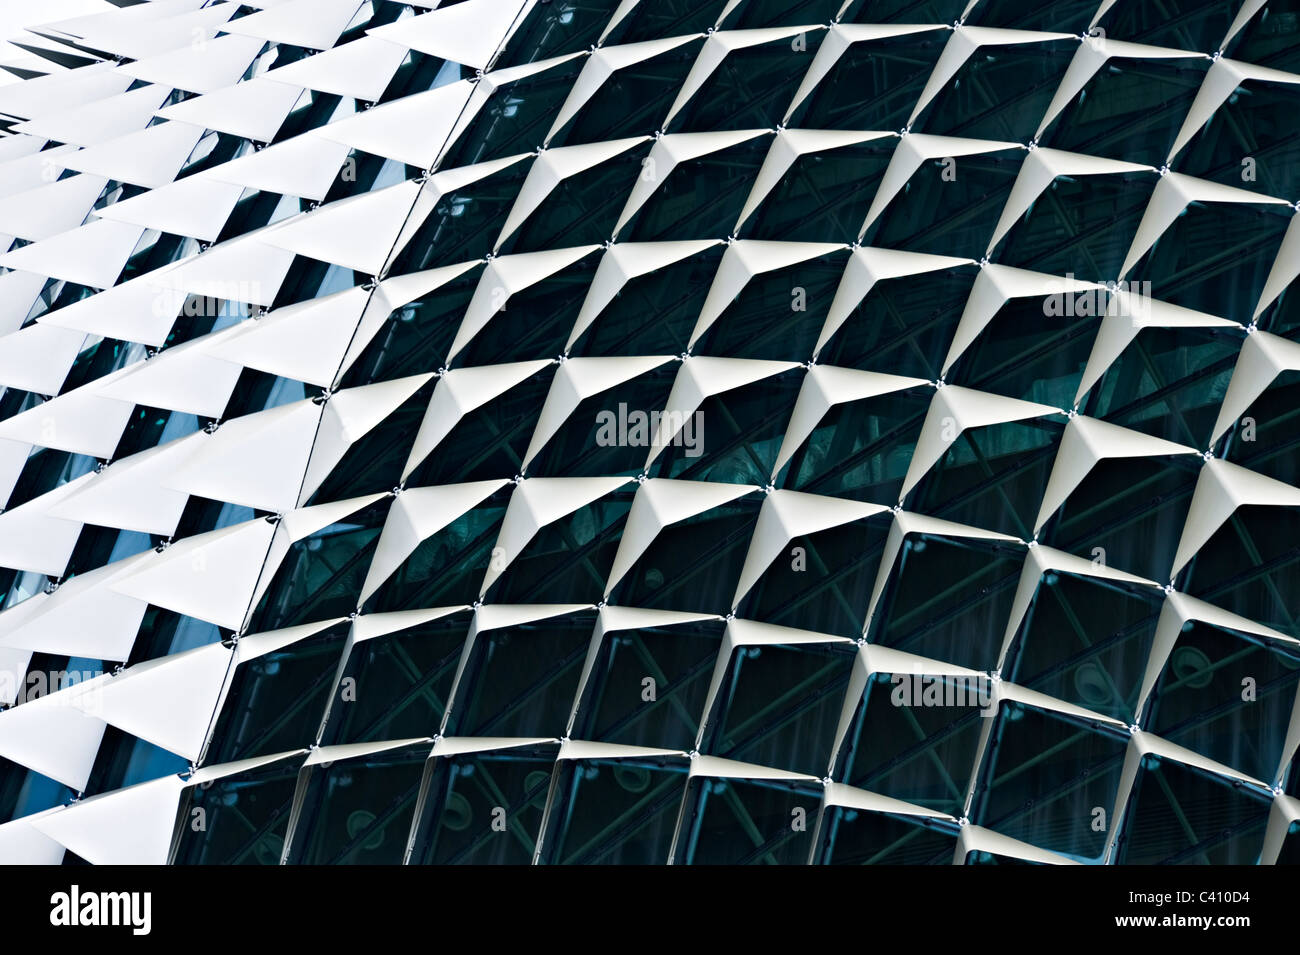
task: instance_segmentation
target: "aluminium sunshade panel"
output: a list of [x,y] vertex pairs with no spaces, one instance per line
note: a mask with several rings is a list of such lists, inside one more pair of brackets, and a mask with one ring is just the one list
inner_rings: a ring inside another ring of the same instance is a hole
[[[122,862],[1080,863],[1293,861],[1300,841],[1297,517],[1298,135],[1289,120],[1300,92],[1300,37],[1282,0],[1178,1],[1156,17],[1139,0],[770,0],[402,3],[391,0],[185,5],[155,0],[47,30],[77,56],[0,90],[0,498],[0,860]],[[923,689],[917,706],[894,698],[906,680]]]

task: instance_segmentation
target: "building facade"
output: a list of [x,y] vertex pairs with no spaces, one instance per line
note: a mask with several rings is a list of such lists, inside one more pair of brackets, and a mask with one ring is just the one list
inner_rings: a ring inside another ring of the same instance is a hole
[[542,864],[1265,863],[1300,859],[1300,289],[1300,11],[1274,0],[791,0],[150,1],[30,29],[42,70],[14,67],[0,97],[0,594],[0,862]]

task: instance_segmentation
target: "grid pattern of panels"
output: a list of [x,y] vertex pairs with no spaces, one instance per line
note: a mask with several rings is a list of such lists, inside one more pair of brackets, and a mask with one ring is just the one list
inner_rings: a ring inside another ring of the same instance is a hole
[[1300,860],[1300,548],[1300,224],[1300,9],[1287,0],[760,0],[150,0],[41,28],[43,66],[0,92],[0,861],[113,863],[1274,863]]

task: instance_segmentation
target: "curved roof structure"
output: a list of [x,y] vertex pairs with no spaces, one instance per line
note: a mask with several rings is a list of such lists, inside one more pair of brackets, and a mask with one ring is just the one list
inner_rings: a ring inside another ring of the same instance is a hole
[[39,28],[44,74],[23,66],[0,99],[0,861],[123,863],[1272,863],[1300,859],[1300,294],[1299,35],[1287,3],[1114,0],[417,0],[153,0]]

